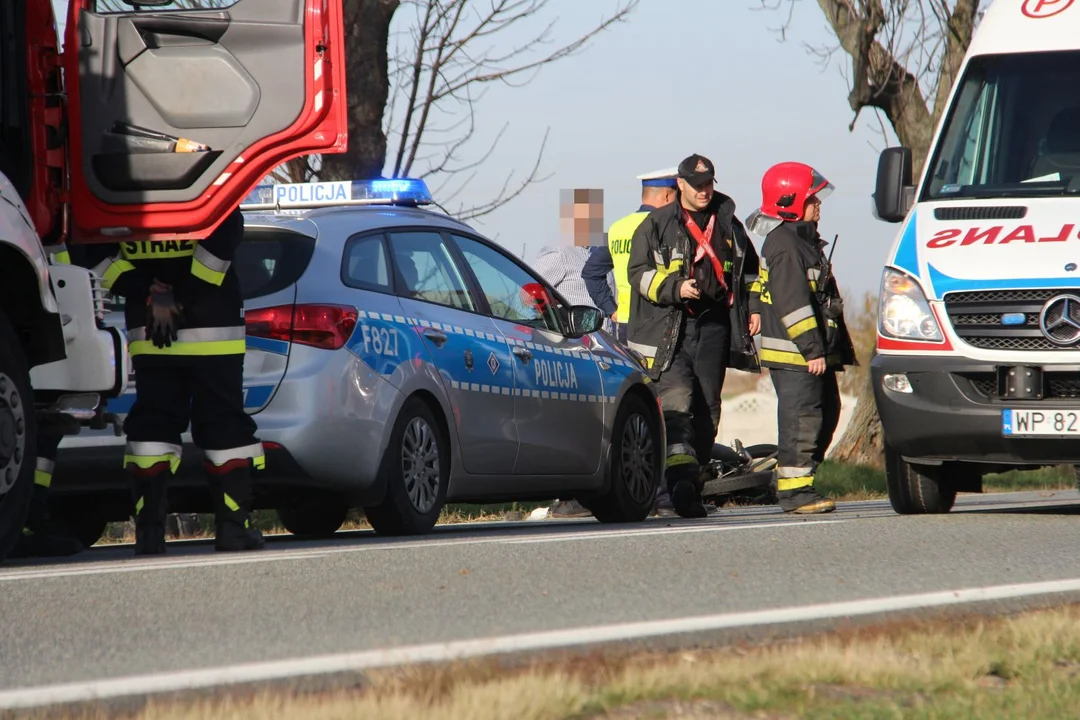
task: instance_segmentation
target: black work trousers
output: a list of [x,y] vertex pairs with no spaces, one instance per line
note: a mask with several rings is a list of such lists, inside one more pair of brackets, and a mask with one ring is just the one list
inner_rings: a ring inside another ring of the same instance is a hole
[[833,369],[828,369],[823,375],[817,376],[801,370],[770,369],[770,373],[778,401],[778,447],[777,488],[781,493],[813,488],[815,470],[823,460],[835,433],[840,415],[841,403],[836,374]]
[[698,481],[701,464],[709,462],[717,433],[721,410],[721,392],[726,374],[730,351],[731,325],[726,313],[708,313],[700,318],[689,317],[685,320],[682,336],[671,367],[661,375],[656,384],[667,432],[667,469],[665,474],[669,491],[681,480]]
[[129,443],[164,443],[177,446],[182,445],[181,437],[190,424],[194,444],[204,450],[228,450],[256,444],[256,423],[244,410],[243,374],[244,354],[213,356],[135,356],[133,360],[136,386],[136,401],[125,419],[123,428]]

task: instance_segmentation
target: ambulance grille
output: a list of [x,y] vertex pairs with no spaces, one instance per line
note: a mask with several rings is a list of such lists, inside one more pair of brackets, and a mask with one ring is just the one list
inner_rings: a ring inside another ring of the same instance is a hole
[[[1057,351],[1074,349],[1060,347],[1050,342],[1039,329],[1039,314],[1047,300],[1065,292],[1080,292],[1080,287],[1075,290],[1054,288],[992,291],[958,292],[945,294],[944,301],[949,319],[958,336],[966,343],[980,349],[1008,351]],[[1007,315],[1022,315],[1023,323],[1005,324],[1002,319]]]
[[934,210],[935,220],[974,220],[997,219],[1019,219],[1025,217],[1028,207],[1020,206],[956,206],[952,207],[939,207]]
[[[1056,372],[1043,374],[1043,399],[1080,399],[1080,373],[1074,372]],[[996,377],[994,373],[972,373],[964,375],[977,393],[990,399],[998,398],[998,394]]]

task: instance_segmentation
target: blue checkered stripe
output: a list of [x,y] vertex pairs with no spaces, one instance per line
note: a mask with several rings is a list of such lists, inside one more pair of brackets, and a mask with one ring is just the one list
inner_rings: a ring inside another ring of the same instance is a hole
[[[395,348],[394,358],[372,353],[370,341],[365,341],[362,328],[358,328],[349,344],[349,349],[382,375],[391,376],[400,363],[415,355],[418,348],[412,347],[412,343],[422,343],[417,329],[431,329],[470,340],[469,348],[474,352],[476,369],[472,375],[454,368],[440,368],[440,372],[451,388],[460,391],[579,403],[615,403],[618,397],[611,391],[617,391],[628,375],[640,369],[633,363],[612,355],[598,359],[585,349],[570,350],[454,325],[393,314],[359,310],[358,325],[369,325],[368,337],[375,329],[407,329],[411,332],[400,333],[400,347]],[[528,380],[525,387],[518,386],[512,368],[499,367],[502,363],[496,359],[494,367],[488,367],[494,377],[478,382],[472,376],[485,369],[496,348],[505,356],[506,344],[529,349],[533,354],[530,364],[536,374],[546,370],[563,371],[563,375],[553,378],[556,384],[571,385],[565,373],[572,363],[577,386],[553,389],[548,384],[533,382],[529,372],[520,372],[516,378]],[[602,384],[597,366],[601,361],[614,367],[603,375],[607,382]]]

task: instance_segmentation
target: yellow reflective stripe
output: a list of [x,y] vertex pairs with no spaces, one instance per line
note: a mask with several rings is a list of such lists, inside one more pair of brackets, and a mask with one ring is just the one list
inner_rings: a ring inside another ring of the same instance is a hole
[[102,285],[106,290],[110,289],[116,281],[123,273],[134,270],[135,266],[126,260],[122,259],[113,259],[110,264],[103,274]]
[[658,302],[658,292],[663,281],[680,270],[683,264],[683,260],[673,260],[669,266],[657,268],[648,285],[646,296],[652,302]]
[[226,493],[223,493],[225,505],[232,511],[237,511],[241,508],[230,495]]
[[[808,363],[801,353],[781,351],[762,347],[760,354],[762,362],[774,362],[784,364],[801,366],[806,367]],[[835,365],[839,363],[839,355],[832,354],[826,357],[826,361],[827,365]]]
[[813,280],[810,280],[809,283],[810,289],[814,292],[816,292],[818,286],[817,281]]
[[197,257],[192,259],[191,273],[196,277],[206,282],[216,286],[222,285],[225,277],[225,273],[216,271],[206,266]]
[[140,496],[138,500],[135,505],[135,514],[138,515],[140,514],[144,506],[144,497]]
[[760,293],[762,286],[760,280],[754,280],[750,285],[750,292],[755,293]]
[[777,483],[777,491],[789,491],[813,486],[814,480],[814,476],[807,476],[791,478],[778,478]]
[[246,340],[207,341],[203,342],[175,342],[165,347],[155,347],[151,340],[130,342],[129,349],[131,356],[142,355],[204,356],[244,354],[246,350]]
[[71,263],[70,255],[69,251],[65,250],[52,255],[54,259],[57,264],[66,264],[70,265]]
[[49,488],[51,485],[52,477],[51,473],[39,470],[35,470],[34,477],[34,482],[35,484],[44,488]]
[[697,464],[697,460],[694,456],[685,454],[677,454],[666,457],[666,467],[672,467],[690,464]]
[[264,470],[266,465],[265,455],[261,455],[254,458],[253,461],[254,468],[257,470]]
[[805,333],[813,330],[818,327],[817,321],[815,317],[811,317],[794,324],[786,329],[790,338],[794,339]]
[[169,462],[171,471],[174,475],[181,464],[181,458],[175,454],[153,455],[137,455],[125,454],[124,459],[124,466],[133,465],[141,469],[149,469],[160,463],[165,462]]

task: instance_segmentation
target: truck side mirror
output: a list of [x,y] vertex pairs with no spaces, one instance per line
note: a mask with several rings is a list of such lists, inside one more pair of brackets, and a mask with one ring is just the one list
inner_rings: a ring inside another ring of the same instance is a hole
[[878,165],[873,209],[876,218],[885,222],[896,223],[903,221],[914,200],[914,185],[912,179],[912,156],[910,148],[900,146],[885,149],[881,154]]

